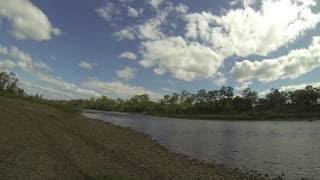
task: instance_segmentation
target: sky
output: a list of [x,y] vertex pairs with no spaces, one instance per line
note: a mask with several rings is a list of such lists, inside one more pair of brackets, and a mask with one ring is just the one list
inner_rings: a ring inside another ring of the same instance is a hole
[[15,72],[19,78],[19,85],[31,94],[41,94],[50,99],[69,99],[98,97],[104,95],[114,98],[128,98],[134,95],[148,93],[152,99],[158,99],[165,94],[186,90],[194,93],[201,89],[211,90],[218,89],[222,86],[232,86],[237,91],[249,87],[263,94],[270,88],[277,88],[284,90],[302,88],[306,85],[320,86],[320,3],[316,0],[200,0],[90,0],[85,1],[73,0],[0,0],[0,71]]

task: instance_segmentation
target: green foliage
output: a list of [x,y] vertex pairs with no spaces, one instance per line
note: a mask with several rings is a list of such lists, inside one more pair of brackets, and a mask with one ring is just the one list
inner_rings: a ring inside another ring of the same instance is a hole
[[179,93],[174,93],[170,95],[165,95],[157,102],[150,100],[148,94],[136,95],[126,100],[119,98],[115,100],[106,96],[98,98],[92,98],[88,100],[79,99],[77,100],[63,101],[45,100],[42,95],[28,95],[21,89],[17,86],[19,80],[14,73],[1,72],[0,75],[0,95],[23,99],[33,102],[37,102],[53,106],[68,112],[74,112],[76,108],[83,109],[92,109],[110,111],[119,111],[145,113],[175,115],[189,115],[193,114],[204,115],[218,115],[251,114],[260,113],[260,115],[266,114],[279,116],[287,113],[294,113],[296,114],[301,112],[316,113],[320,110],[320,89],[311,86],[307,86],[303,89],[292,91],[280,91],[277,89],[272,89],[266,94],[265,98],[258,98],[258,93],[248,88],[243,90],[235,97],[233,87],[223,87],[218,90],[207,91],[203,88],[194,94],[186,91]]
[[25,96],[25,91],[17,86],[18,80],[18,79],[14,73],[1,72],[0,75],[0,95],[15,96]]
[[271,89],[265,98],[258,98],[258,93],[248,88],[241,91],[238,96],[234,96],[234,89],[230,87],[223,87],[218,90],[207,91],[203,88],[194,94],[183,90],[181,93],[174,93],[170,95],[165,95],[157,102],[151,101],[147,94],[140,95],[136,95],[131,98],[126,100],[120,99],[115,100],[104,97],[88,100],[78,100],[70,101],[71,104],[77,107],[82,108],[113,111],[120,111],[146,113],[174,115],[209,114],[215,115],[231,114],[252,114],[258,113],[270,116],[279,116],[284,113],[315,112],[315,113],[320,109],[319,105],[320,99],[320,89],[308,85],[305,89],[292,91],[280,91],[277,89]]

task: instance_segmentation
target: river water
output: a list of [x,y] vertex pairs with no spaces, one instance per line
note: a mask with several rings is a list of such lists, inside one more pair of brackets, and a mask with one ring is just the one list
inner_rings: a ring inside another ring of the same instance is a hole
[[211,161],[233,168],[239,168],[243,170],[256,170],[264,174],[266,173],[272,176],[277,176],[284,173],[286,178],[293,179],[299,179],[304,178],[320,180],[320,121],[290,121],[227,121],[193,120],[179,119],[156,117],[146,115],[112,112],[93,111],[84,111],[83,115],[90,118],[97,119],[125,127],[129,127],[137,131],[148,134],[159,143],[174,152],[184,154],[200,160]]

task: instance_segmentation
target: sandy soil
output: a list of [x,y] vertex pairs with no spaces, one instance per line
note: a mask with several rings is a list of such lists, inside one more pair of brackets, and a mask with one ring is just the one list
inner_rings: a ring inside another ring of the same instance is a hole
[[256,176],[247,175],[235,170],[229,170],[221,166],[205,163],[190,159],[184,156],[171,153],[153,141],[145,135],[135,132],[131,130],[95,120],[87,119],[76,113],[68,113],[43,105],[0,97],[0,180],[23,179],[37,179],[41,180],[48,179],[105,179],[111,179],[111,177],[125,177],[124,179],[197,179],[263,179]]

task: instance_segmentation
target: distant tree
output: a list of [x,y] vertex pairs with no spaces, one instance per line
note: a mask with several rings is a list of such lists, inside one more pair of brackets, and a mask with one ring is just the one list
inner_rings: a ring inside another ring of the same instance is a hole
[[149,106],[151,103],[148,94],[143,94],[141,95],[136,95],[134,96],[130,99],[125,102],[126,106],[125,110],[129,111],[138,112],[145,112],[150,111],[150,106]]
[[256,105],[258,98],[258,93],[254,91],[253,91],[249,88],[247,88],[242,91],[240,93],[247,104],[247,109],[250,110]]
[[181,110],[182,112],[186,112],[190,113],[194,111],[193,105],[194,106],[196,100],[196,96],[195,95],[188,92],[184,90],[183,90],[180,95],[180,104]]
[[219,91],[219,95],[221,99],[224,98],[232,98],[234,95],[234,91],[233,93],[234,89],[231,87],[227,87],[223,86]]
[[0,91],[8,93],[14,95],[21,96],[25,96],[25,94],[24,90],[18,87],[17,82],[18,84],[18,79],[14,73],[1,72],[0,75]]
[[280,108],[281,106],[286,104],[289,96],[289,93],[287,92],[282,92],[277,89],[273,89],[273,87],[268,94],[266,96],[267,101],[269,108],[277,111],[278,113],[281,109]]

